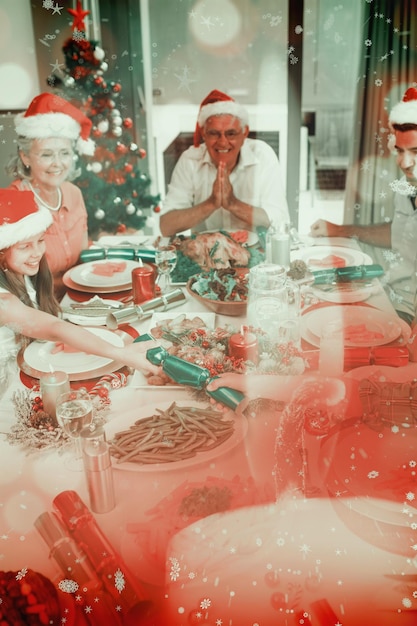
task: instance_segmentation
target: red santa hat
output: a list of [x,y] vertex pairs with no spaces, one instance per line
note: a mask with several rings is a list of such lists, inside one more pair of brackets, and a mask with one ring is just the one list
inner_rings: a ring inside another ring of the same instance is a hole
[[95,144],[89,137],[93,122],[77,108],[64,99],[56,95],[48,93],[42,93],[33,99],[25,113],[18,114],[15,118],[15,129],[18,135],[34,139],[40,139],[52,137],[63,137],[75,141],[78,153],[94,155]]
[[13,245],[43,232],[47,230],[52,223],[53,219],[50,211],[43,209],[39,209],[36,203],[34,195],[31,191],[23,191],[7,189],[0,189],[0,250],[3,250]]
[[248,126],[248,114],[245,108],[234,100],[233,98],[218,90],[212,90],[201,103],[194,136],[194,146],[198,147],[203,140],[201,130],[208,118],[218,115],[231,115],[240,119],[243,126]]
[[388,147],[393,150],[395,146],[394,124],[414,124],[417,126],[417,87],[409,87],[406,91],[401,101],[393,107],[389,115],[389,125],[391,133],[388,140]]

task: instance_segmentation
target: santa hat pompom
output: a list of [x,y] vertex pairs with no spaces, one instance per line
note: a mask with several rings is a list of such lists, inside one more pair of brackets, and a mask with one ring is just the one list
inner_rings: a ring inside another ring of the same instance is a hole
[[233,98],[218,90],[213,90],[207,95],[205,99],[201,102],[195,131],[194,134],[194,146],[198,147],[203,140],[201,129],[209,117],[217,115],[231,115],[239,119],[244,127],[248,125],[248,114],[245,108],[234,100]]

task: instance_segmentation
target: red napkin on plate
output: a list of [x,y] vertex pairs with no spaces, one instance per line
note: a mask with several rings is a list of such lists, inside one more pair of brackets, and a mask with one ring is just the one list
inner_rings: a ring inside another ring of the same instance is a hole
[[99,264],[101,263],[93,264],[92,273],[97,275],[111,277],[116,273],[123,272],[126,268],[126,262],[122,262],[108,261],[110,262]]
[[329,268],[346,267],[346,260],[336,255],[329,255],[321,259],[317,259],[313,258],[314,259],[309,260],[308,264],[316,266],[316,267]]

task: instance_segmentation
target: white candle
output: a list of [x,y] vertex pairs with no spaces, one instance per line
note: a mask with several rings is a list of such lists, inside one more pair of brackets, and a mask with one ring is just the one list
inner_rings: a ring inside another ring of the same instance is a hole
[[55,371],[41,376],[40,381],[40,391],[42,399],[44,411],[53,418],[56,418],[56,401],[59,395],[70,391],[70,387],[68,373],[60,371]]

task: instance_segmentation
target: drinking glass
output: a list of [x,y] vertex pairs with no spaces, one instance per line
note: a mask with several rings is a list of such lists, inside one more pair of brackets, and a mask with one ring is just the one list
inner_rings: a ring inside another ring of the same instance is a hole
[[168,245],[164,246],[161,246],[156,249],[155,256],[155,263],[158,269],[159,276],[157,281],[162,293],[168,292],[171,286],[171,280],[170,276],[176,265],[177,261],[177,256],[176,247],[173,245]]
[[80,434],[83,428],[91,424],[93,408],[91,398],[85,389],[80,389],[60,394],[56,402],[56,414],[58,422],[63,429],[73,440],[73,456],[68,465],[69,469],[77,470],[78,471],[83,469],[81,440],[80,439]]

